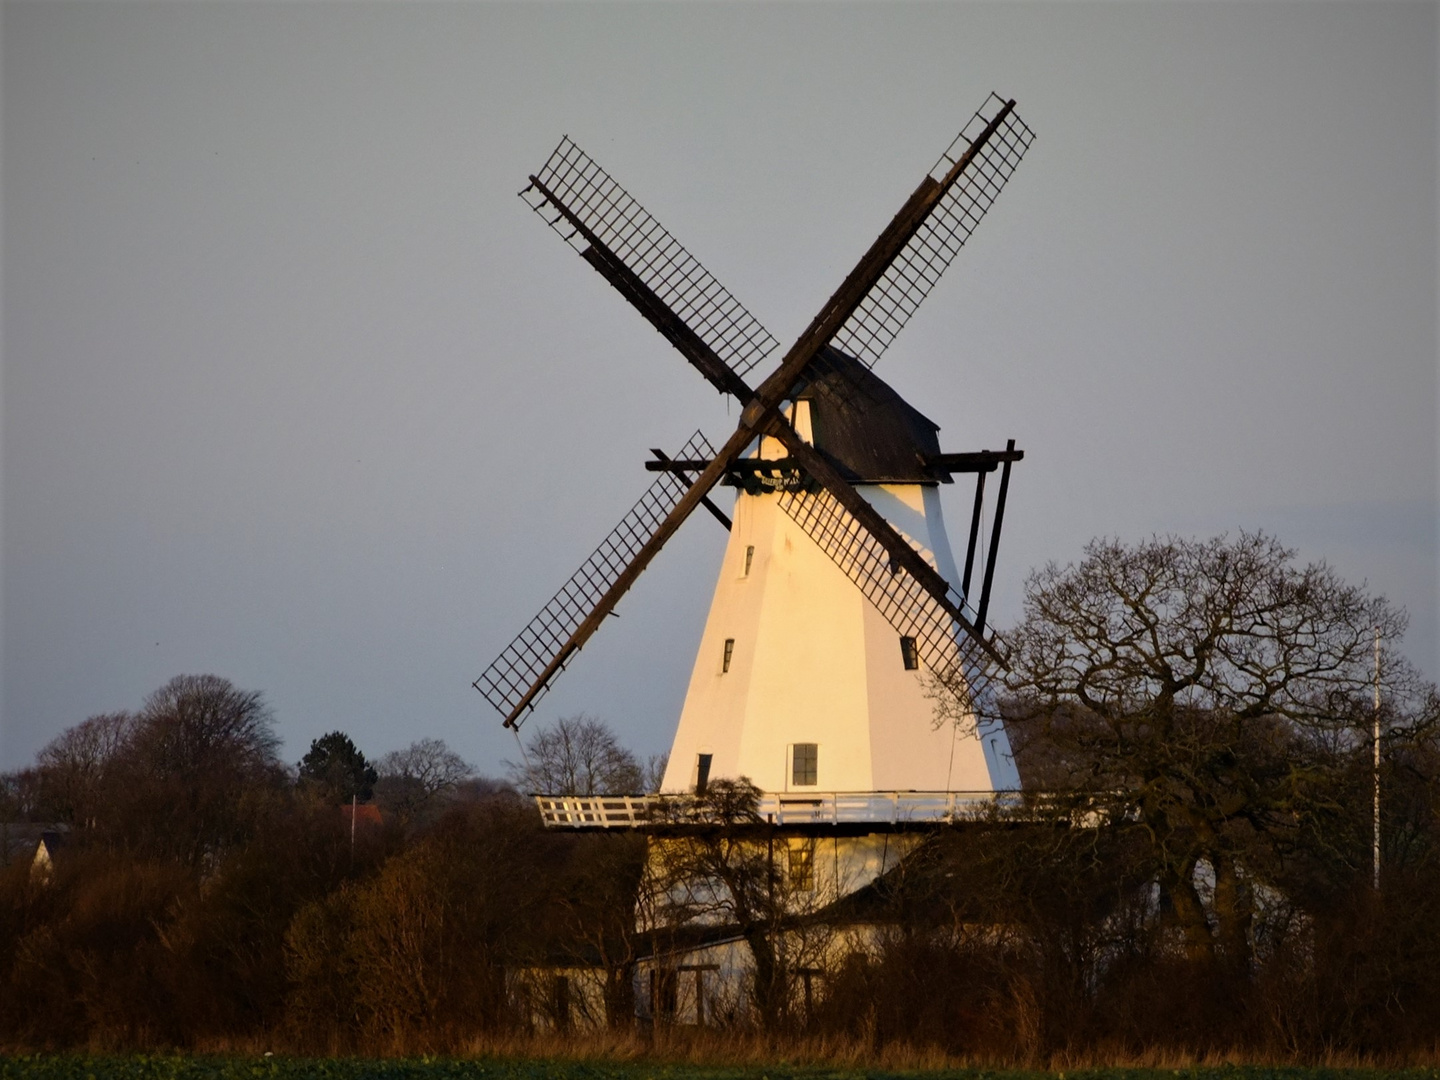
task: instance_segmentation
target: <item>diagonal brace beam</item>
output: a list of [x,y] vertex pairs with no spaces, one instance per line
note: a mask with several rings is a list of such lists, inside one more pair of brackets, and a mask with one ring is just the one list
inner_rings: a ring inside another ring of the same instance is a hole
[[[654,471],[672,471],[687,487],[691,485],[688,475],[689,472],[699,471],[703,466],[688,468],[684,467],[686,463],[674,461],[659,448],[651,448],[651,452],[655,455],[656,461],[647,463],[647,469]],[[734,522],[708,496],[702,499],[702,504],[729,532],[732,528]]]

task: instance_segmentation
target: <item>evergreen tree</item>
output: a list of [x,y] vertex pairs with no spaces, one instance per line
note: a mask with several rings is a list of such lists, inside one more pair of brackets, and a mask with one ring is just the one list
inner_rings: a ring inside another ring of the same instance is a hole
[[374,786],[378,778],[376,770],[348,736],[339,731],[334,731],[312,741],[311,747],[299,764],[299,774],[302,779],[313,782],[323,790],[328,801],[343,803],[356,799],[366,803],[372,798]]

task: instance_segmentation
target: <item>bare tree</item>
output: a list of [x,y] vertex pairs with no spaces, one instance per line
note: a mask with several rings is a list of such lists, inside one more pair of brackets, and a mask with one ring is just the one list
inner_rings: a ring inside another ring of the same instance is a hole
[[506,762],[517,786],[526,791],[558,795],[582,795],[639,793],[645,785],[645,778],[633,754],[622,747],[608,725],[601,720],[581,714],[559,719],[552,728],[537,730],[526,744],[524,762]]
[[656,812],[667,827],[650,842],[642,899],[642,919],[661,936],[674,933],[679,941],[699,927],[727,928],[745,942],[753,968],[749,994],[762,1027],[776,1031],[795,1019],[793,995],[796,978],[820,965],[832,932],[815,916],[831,893],[814,886],[813,840],[802,838],[792,847],[792,838],[765,821],[758,811],[760,791],[748,778],[712,780],[704,793],[663,798]]
[[[1342,581],[1324,563],[1299,566],[1291,552],[1263,533],[1199,541],[1159,537],[1130,547],[1109,539],[1090,543],[1079,565],[1047,567],[1028,579],[1023,622],[1005,637],[1012,653],[1002,710],[1029,785],[1063,789],[1119,827],[1141,833],[1192,958],[1225,958],[1242,967],[1250,956],[1256,888],[1274,873],[1281,844],[1308,810],[1331,798],[1346,755],[1367,751],[1375,633],[1380,633],[1385,698],[1394,704],[1389,736],[1399,738],[1434,720],[1433,700],[1394,647],[1405,627],[1404,613]],[[958,721],[967,704],[963,687],[953,687],[940,706]]]
[[279,741],[273,730],[273,717],[260,692],[241,690],[225,679],[214,675],[178,676],[148,697],[115,761],[115,783],[109,786],[104,830],[120,843],[190,863],[208,859],[248,836],[258,815],[285,777],[276,753]]
[[646,794],[659,793],[663,783],[663,779],[668,766],[669,751],[658,754],[653,754],[648,757],[643,768],[643,789]]
[[454,797],[462,783],[474,777],[474,769],[440,739],[425,738],[412,743],[406,748],[385,754],[376,765],[379,776],[375,789],[377,801],[388,810],[412,817],[425,816]]
[[273,716],[259,691],[243,691],[224,678],[209,674],[177,676],[147,697],[130,743],[139,748],[153,768],[176,772],[220,766],[235,773],[265,772],[279,764],[276,755],[280,742],[273,730]]
[[548,955],[568,958],[578,966],[598,965],[603,975],[602,992],[606,1024],[619,1030],[635,1023],[635,968],[648,943],[637,925],[636,908],[646,859],[647,839],[636,832],[581,834],[570,841],[567,861],[556,873],[548,896],[555,912],[555,939],[549,944]]
[[93,827],[103,799],[103,787],[109,770],[123,749],[135,726],[135,718],[128,713],[120,712],[94,716],[68,729],[45,746],[37,756],[43,811],[53,819],[68,822],[80,828]]

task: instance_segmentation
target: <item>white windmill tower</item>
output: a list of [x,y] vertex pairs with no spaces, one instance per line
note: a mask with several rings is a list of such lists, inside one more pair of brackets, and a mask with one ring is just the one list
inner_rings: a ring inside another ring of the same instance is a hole
[[[711,778],[747,778],[773,798],[776,811],[794,816],[826,795],[811,817],[884,818],[939,807],[933,793],[987,793],[1020,787],[1003,728],[993,724],[938,724],[916,637],[899,632],[787,510],[798,475],[782,444],[767,436],[743,466],[729,539],[662,786],[668,792],[703,790]],[[798,436],[828,459],[941,576],[968,591],[974,564],[974,531],[964,577],[957,574],[939,503],[941,455],[934,425],[861,364],[832,351],[825,371],[799,392],[787,415]],[[1013,450],[962,464],[990,468],[1020,458]]]
[[[983,628],[1010,467],[1020,451],[941,453],[935,426],[870,370],[956,255],[1013,172],[1034,137],[1009,103],[992,94],[768,377],[752,388],[746,376],[778,346],[776,341],[651,215],[566,137],[521,195],[717,388],[744,404],[737,428],[717,451],[698,432],[674,458],[654,450],[657,480],[595,552],[474,684],[515,728],[688,515],[703,504],[731,533],[663,786],[666,791],[693,790],[721,777],[747,777],[765,793],[772,821],[844,819],[852,824],[945,818],[956,811],[955,792],[990,793],[1019,786],[1001,727],[936,726],[923,681],[926,672],[945,674],[975,696],[986,694],[987,672],[1003,662]],[[940,513],[938,486],[958,472],[978,474],[964,573],[958,574]],[[582,808],[541,801],[550,824],[633,825],[645,817],[643,801]],[[970,601],[985,475],[1000,468],[1000,491],[979,600]],[[733,520],[709,498],[718,483],[738,488]]]

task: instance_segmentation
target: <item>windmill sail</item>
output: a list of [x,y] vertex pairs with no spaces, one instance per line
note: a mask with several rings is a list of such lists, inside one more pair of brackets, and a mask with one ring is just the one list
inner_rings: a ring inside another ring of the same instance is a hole
[[[776,347],[779,342],[650,214],[573,141],[565,137],[522,195],[530,206],[545,217],[555,231],[608,278],[652,323],[691,356],[682,338],[687,331],[741,379]],[[713,382],[716,374],[701,368]]]
[[[918,308],[998,196],[1034,139],[1033,131],[993,92],[931,170],[930,179],[941,186],[950,178],[951,184],[898,254],[834,336],[830,344],[872,367]],[[957,176],[948,175],[960,165]]]
[[[506,726],[518,726],[518,718],[535,704],[579,647],[570,643],[576,631],[589,616],[692,485],[686,477],[676,472],[663,472],[583,564],[472,685],[505,717]],[[676,456],[682,459],[713,456],[715,451],[698,430]]]
[[[932,670],[952,671],[957,663],[979,678],[979,652],[1001,657],[949,598],[949,586],[822,455],[802,441],[777,412],[783,401],[827,374],[847,396],[862,387],[847,367],[871,366],[909,319],[1001,190],[1034,137],[1007,103],[992,95],[767,378],[752,391],[743,379],[778,343],[671,234],[567,136],[521,195],[539,215],[606,278],[722,392],[737,394],[746,405],[739,426],[717,454],[697,434],[678,455],[682,460],[710,459],[691,483],[682,471],[666,471],[592,556],[474,684],[515,727],[679,525],[757,435],[772,434],[784,443],[806,473],[826,490],[806,506],[790,499],[796,518],[903,634],[914,637]],[[877,565],[899,584],[886,585]]]

